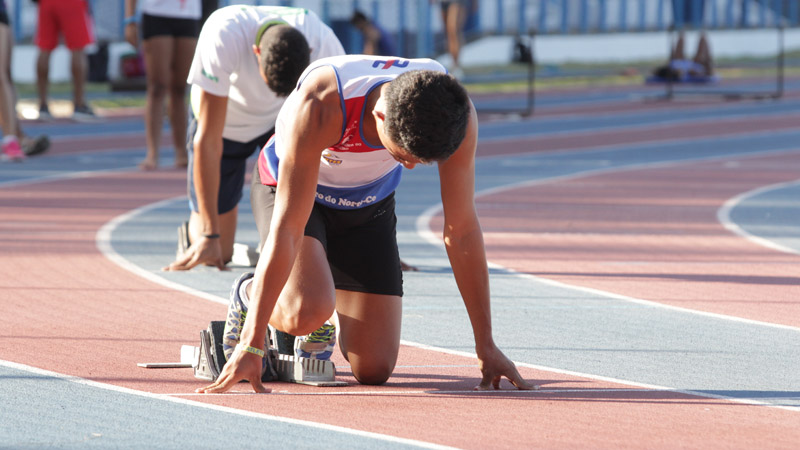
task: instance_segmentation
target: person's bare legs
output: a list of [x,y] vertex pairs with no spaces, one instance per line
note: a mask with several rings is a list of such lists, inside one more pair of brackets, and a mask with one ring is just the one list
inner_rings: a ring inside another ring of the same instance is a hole
[[18,133],[18,126],[15,105],[15,95],[8,68],[10,67],[12,43],[12,35],[10,27],[8,25],[0,23],[0,117],[3,136],[17,136],[18,140],[22,138]]
[[[232,258],[238,217],[238,206],[230,211],[220,214],[218,219],[220,239],[220,243],[222,251],[222,258],[225,263],[230,262]],[[190,242],[195,242],[202,237],[203,233],[202,228],[202,221],[199,213],[192,211],[190,216],[189,225],[189,236]]]
[[684,33],[682,30],[679,34],[678,38],[670,56],[670,60],[681,60],[685,59],[684,44]]
[[713,76],[713,62],[706,34],[702,33],[698,42],[697,51],[694,58],[694,62],[703,66],[705,70],[705,76]]
[[147,153],[145,158],[138,166],[143,170],[153,170],[157,168],[159,163],[159,153],[164,115],[164,104],[168,89],[171,84],[172,61],[174,50],[174,37],[164,35],[151,37],[142,42],[146,68],[146,96],[145,119]]
[[40,49],[37,58],[36,70],[37,76],[37,80],[36,82],[40,108],[47,106],[48,102],[49,72],[49,65],[51,52],[49,51]]
[[453,60],[453,70],[460,68],[460,51],[463,39],[462,31],[466,17],[466,11],[462,4],[455,2],[448,5],[447,9],[443,13],[443,18],[445,29],[448,50]]
[[88,61],[88,57],[82,48],[78,50],[71,50],[71,70],[73,90],[73,103],[75,108],[86,106],[85,93],[85,84],[87,79]]
[[194,54],[197,38],[178,37],[174,41],[174,54],[170,86],[170,105],[169,112],[175,156],[175,166],[179,168],[186,168],[188,161],[187,152],[185,146],[188,108],[186,98],[187,83],[186,82]]

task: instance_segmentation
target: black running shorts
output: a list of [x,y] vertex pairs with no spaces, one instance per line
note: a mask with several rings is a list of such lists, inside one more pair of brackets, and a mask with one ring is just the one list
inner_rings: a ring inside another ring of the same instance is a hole
[[[244,143],[223,138],[223,154],[220,166],[220,183],[218,195],[218,214],[227,213],[237,206],[243,195],[243,189],[246,171],[247,159],[257,151],[263,148],[267,141],[274,133],[274,129],[270,129],[262,135],[248,142]],[[187,189],[192,211],[198,212],[193,169],[194,138],[197,128],[197,122],[190,107],[189,110],[189,122],[187,130],[187,138],[186,147],[189,158],[187,172]]]
[[198,19],[188,19],[165,17],[146,14],[142,14],[141,27],[142,39],[146,40],[152,37],[161,36],[183,37],[196,38],[200,35],[201,21]]
[[[376,294],[402,296],[402,273],[396,237],[395,199],[393,194],[383,200],[363,208],[352,210],[333,209],[315,202],[311,215],[305,229],[305,235],[319,240],[325,249],[336,289]],[[275,187],[262,185],[256,164],[251,179],[251,203],[262,246],[268,233],[275,200]]]

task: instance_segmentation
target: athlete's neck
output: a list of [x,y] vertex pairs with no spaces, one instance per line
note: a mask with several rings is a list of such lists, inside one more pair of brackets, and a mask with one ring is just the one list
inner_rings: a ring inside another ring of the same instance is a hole
[[384,89],[388,86],[389,83],[385,83],[377,88],[372,90],[367,97],[365,105],[364,121],[362,128],[366,142],[370,145],[382,148],[383,144],[380,140],[376,127],[377,127],[377,123],[373,114],[376,105],[383,94]]

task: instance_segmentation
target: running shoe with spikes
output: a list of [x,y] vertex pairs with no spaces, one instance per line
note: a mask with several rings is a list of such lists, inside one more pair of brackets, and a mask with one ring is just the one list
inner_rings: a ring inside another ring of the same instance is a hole
[[330,360],[336,343],[336,327],[327,320],[320,328],[306,336],[298,336],[295,340],[294,348],[296,356],[305,358],[321,360]]

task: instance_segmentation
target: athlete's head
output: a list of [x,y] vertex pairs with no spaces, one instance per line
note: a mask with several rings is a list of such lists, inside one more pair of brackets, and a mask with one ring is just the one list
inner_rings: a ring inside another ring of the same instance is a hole
[[258,39],[256,53],[258,57],[260,70],[267,83],[268,87],[279,96],[285,97],[294,89],[300,76],[310,62],[310,50],[307,41],[301,32],[287,24],[281,22],[267,26]]
[[470,114],[470,102],[467,93],[454,77],[440,72],[416,70],[403,73],[390,83],[385,93],[385,108],[384,131],[393,142],[423,162],[443,161],[453,154],[464,139]]

